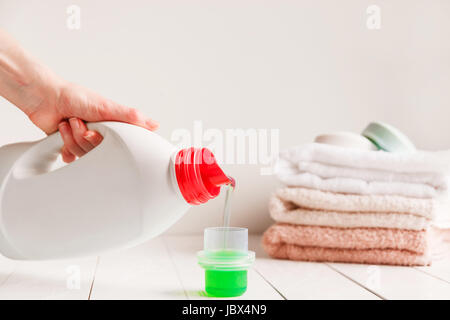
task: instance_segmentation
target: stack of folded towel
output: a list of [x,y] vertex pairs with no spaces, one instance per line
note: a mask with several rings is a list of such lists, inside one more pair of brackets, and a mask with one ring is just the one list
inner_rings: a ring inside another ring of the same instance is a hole
[[449,243],[450,213],[447,203],[448,175],[450,163],[449,153],[423,152],[401,154],[345,148],[331,145],[313,143],[281,152],[276,170],[279,180],[288,186],[277,190],[270,200],[269,208],[272,218],[277,222],[265,232],[263,239],[263,247],[272,257],[296,260],[342,262],[403,265],[429,265],[432,260],[449,253]]

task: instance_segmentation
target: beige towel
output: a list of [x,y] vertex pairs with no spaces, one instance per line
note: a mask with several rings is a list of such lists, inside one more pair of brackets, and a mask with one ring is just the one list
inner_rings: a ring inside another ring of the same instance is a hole
[[276,191],[276,195],[283,200],[291,202],[295,204],[299,207],[318,210],[344,212],[357,212],[362,213],[366,212],[389,213],[407,213],[430,219],[434,218],[441,213],[441,206],[437,200],[433,199],[425,199],[413,198],[391,195],[367,195],[345,194],[329,192],[299,187],[291,188],[286,187]]
[[282,199],[274,194],[269,201],[269,211],[272,218],[278,222],[303,225],[322,226],[348,228],[368,227],[375,228],[391,228],[411,230],[425,230],[430,226],[431,220],[426,218],[410,214],[402,213],[353,212],[341,212],[326,210],[316,210],[299,207],[291,202]]

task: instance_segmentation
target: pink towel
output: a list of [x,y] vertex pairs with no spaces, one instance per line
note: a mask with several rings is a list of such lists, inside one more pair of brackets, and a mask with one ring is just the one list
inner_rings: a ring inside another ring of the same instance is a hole
[[281,224],[272,225],[264,234],[262,242],[264,250],[271,256],[277,258],[296,260],[379,264],[402,265],[430,265],[433,260],[448,258],[450,254],[450,230],[431,228],[427,231],[419,231],[392,229],[370,228],[357,228],[351,229]]
[[263,235],[263,249],[271,256],[275,258],[296,260],[377,264],[404,265],[429,265],[431,261],[431,256],[427,251],[426,233],[422,231],[415,231],[388,229],[345,229],[309,226],[298,226],[286,224],[276,224],[268,229]]
[[330,227],[308,226],[277,223],[269,228],[265,233],[263,238],[265,243],[280,244],[278,243],[292,244],[305,247],[318,247],[340,249],[385,249],[406,250],[415,253],[424,254],[427,250],[429,232],[421,231],[394,229],[370,228],[336,228]]
[[400,265],[409,266],[423,266],[431,264],[431,259],[427,256],[407,251],[387,249],[365,249],[361,250],[345,249],[320,248],[316,247],[304,247],[291,244],[277,244],[265,243],[264,247],[268,254],[274,258],[304,261],[329,262],[342,262],[351,263],[374,264]]

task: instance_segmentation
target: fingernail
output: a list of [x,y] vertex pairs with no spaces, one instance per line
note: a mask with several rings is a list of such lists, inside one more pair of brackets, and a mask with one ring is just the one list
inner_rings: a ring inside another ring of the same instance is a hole
[[157,130],[155,129],[159,128],[159,123],[154,120],[147,120],[146,123],[147,126],[153,130]]
[[61,130],[67,130],[67,126],[68,126],[67,122],[64,121],[64,122],[59,123],[58,127],[60,131]]
[[96,134],[92,131],[86,131],[83,136],[84,138],[88,140],[92,139],[92,137]]
[[80,126],[78,121],[80,120],[76,118],[70,118],[69,121],[71,126],[75,128],[75,129],[79,129]]

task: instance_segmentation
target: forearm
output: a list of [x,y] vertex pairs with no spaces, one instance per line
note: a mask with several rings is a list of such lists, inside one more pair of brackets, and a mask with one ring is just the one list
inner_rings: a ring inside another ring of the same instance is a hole
[[0,95],[5,98],[18,107],[29,116],[41,105],[57,98],[61,81],[56,75],[25,52],[15,40],[0,28]]

